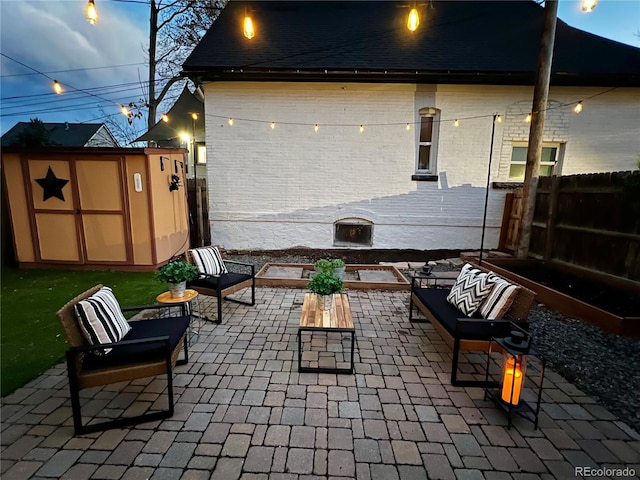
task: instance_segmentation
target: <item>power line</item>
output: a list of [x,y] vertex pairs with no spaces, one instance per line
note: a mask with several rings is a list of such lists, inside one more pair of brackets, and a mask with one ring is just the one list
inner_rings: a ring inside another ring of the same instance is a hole
[[[129,64],[111,65],[95,67],[80,68],[72,69],[61,70],[42,72],[46,74],[67,73],[82,71],[95,70],[126,67],[133,66],[146,65],[146,63],[131,63]],[[41,74],[38,72],[32,72],[30,73],[8,74],[4,75],[0,75],[0,78],[4,78],[25,76],[29,76]]]

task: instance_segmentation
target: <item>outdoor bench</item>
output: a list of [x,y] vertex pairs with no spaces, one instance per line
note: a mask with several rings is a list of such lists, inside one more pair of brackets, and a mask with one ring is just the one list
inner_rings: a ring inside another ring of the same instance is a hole
[[[519,322],[522,327],[526,328],[529,311],[533,305],[536,293],[510,280],[509,282],[518,287],[514,300],[502,319],[496,320],[484,319],[476,314],[471,317],[465,315],[453,305],[446,300],[451,289],[434,286],[424,286],[424,281],[430,278],[417,276],[412,278],[409,312],[409,320],[416,323],[425,322],[430,322],[449,346],[453,349],[451,377],[451,384],[457,386],[482,386],[485,382],[474,380],[457,380],[457,374],[460,351],[487,351],[491,337],[508,336],[511,322]],[[413,305],[425,316],[426,320],[413,318]],[[484,272],[489,271],[475,265],[473,266]]]

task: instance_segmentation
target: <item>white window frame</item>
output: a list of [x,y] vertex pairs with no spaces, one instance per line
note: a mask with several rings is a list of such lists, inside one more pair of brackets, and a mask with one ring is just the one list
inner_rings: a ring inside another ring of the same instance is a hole
[[[542,148],[555,148],[555,157],[554,161],[541,161],[539,166],[553,166],[551,175],[559,174],[561,156],[562,144],[557,142],[543,142]],[[512,161],[510,157],[509,166],[509,180],[516,181],[520,181],[524,180],[524,177],[514,177],[510,176],[511,168],[512,165],[526,165],[526,161]],[[512,142],[511,157],[513,156],[513,148],[524,148],[528,149],[528,142]]]
[[[438,137],[440,121],[440,110],[432,107],[421,108],[419,112],[420,120],[416,129],[417,131],[417,145],[415,169],[416,174],[436,174],[437,170],[437,153]],[[420,137],[422,129],[422,119],[428,117],[433,118],[431,137],[431,142],[421,141]],[[428,169],[420,168],[420,146],[430,146],[429,159],[429,164]]]

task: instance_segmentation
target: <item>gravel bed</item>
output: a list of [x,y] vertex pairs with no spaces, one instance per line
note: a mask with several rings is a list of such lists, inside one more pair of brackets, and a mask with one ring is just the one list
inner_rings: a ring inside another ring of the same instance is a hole
[[[580,320],[566,317],[541,305],[535,305],[531,310],[529,318],[534,345],[538,351],[547,361],[547,365],[555,372],[562,375],[638,432],[640,432],[640,361],[640,339],[625,337],[607,333],[598,328]],[[313,263],[318,255],[286,254],[276,256],[257,254],[228,253],[224,257],[256,265],[256,272],[267,263]],[[445,271],[458,270],[455,266],[438,264],[433,271]]]

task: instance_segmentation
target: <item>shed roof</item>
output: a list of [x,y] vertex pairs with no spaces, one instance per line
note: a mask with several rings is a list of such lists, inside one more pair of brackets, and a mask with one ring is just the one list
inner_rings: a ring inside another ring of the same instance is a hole
[[[43,125],[48,132],[50,141],[55,145],[65,147],[85,147],[101,128],[105,128],[114,145],[117,145],[117,142],[104,123],[49,123],[43,122]],[[17,141],[20,135],[33,125],[29,122],[19,122],[8,131],[1,137],[1,145],[4,147],[11,145]],[[107,147],[113,145],[103,145]]]
[[[231,0],[183,65],[183,71],[196,80],[270,80],[279,79],[307,81],[406,81],[423,83],[533,84],[540,46],[544,9],[532,1],[437,1],[421,4],[421,22],[417,32],[409,32],[406,27],[408,4],[390,1],[237,1]],[[597,36],[574,28],[558,19],[554,54],[552,83],[559,85],[640,85],[640,49]],[[242,36],[242,21],[246,11],[254,20],[256,35],[251,41]]]

